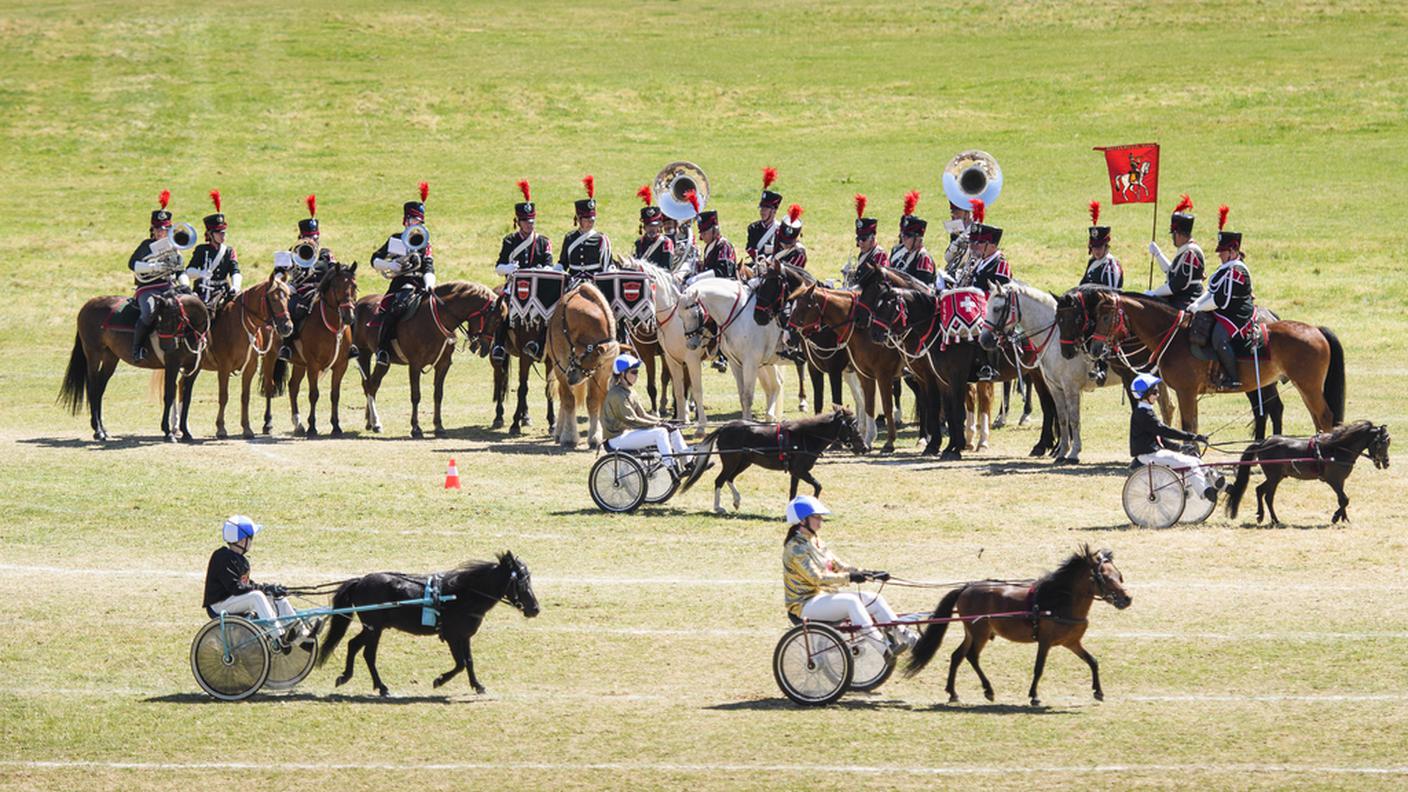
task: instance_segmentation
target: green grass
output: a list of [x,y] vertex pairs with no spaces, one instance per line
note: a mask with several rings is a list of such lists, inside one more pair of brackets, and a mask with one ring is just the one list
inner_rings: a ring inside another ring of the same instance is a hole
[[[1034,428],[997,431],[992,452],[945,465],[916,457],[910,432],[893,459],[828,459],[817,472],[838,515],[827,534],[842,557],[931,581],[1037,575],[1081,542],[1112,546],[1136,600],[1127,612],[1097,606],[1087,644],[1100,660],[1108,701],[1091,703],[1084,664],[1054,652],[1041,688],[1049,710],[1023,708],[1032,648],[994,644],[983,657],[999,703],[980,707],[975,677],[959,672],[965,706],[941,707],[944,665],[819,713],[782,705],[768,666],[783,620],[778,572],[783,478],[759,470],[744,474],[742,514],[713,518],[708,484],[660,508],[613,520],[592,510],[584,482],[591,457],[549,447],[536,385],[532,434],[518,441],[490,431],[488,366],[461,355],[449,378],[445,441],[410,442],[403,372],[383,389],[384,436],[310,442],[288,436],[287,407],[276,404],[276,439],[159,445],[146,374],[124,368],[108,390],[108,427],[122,440],[103,450],[89,444],[86,416],[70,417],[53,403],[82,300],[130,289],[125,261],[161,188],[173,189],[178,219],[199,222],[209,188],[220,187],[246,270],[267,273],[273,250],[288,246],[306,193],[318,193],[326,242],[345,260],[367,260],[421,178],[431,181],[430,218],[442,278],[487,282],[521,177],[533,179],[542,229],[560,240],[585,173],[597,175],[603,228],[623,247],[635,232],[635,189],[671,159],[693,159],[709,172],[727,233],[741,243],[764,165],[778,166],[785,200],[804,204],[813,267],[830,276],[850,254],[850,195],[865,191],[887,225],[910,188],[933,225],[944,216],[938,170],[959,149],[978,145],[999,157],[1008,185],[992,213],[1020,278],[1056,291],[1078,279],[1088,200],[1108,200],[1096,146],[1157,140],[1165,146],[1160,223],[1179,191],[1193,194],[1205,243],[1219,202],[1245,234],[1260,300],[1297,319],[1333,326],[1348,349],[1349,416],[1404,426],[1408,169],[1408,17],[1397,3],[1016,3],[923,8],[783,2],[750,7],[723,3],[413,5],[6,3],[0,10],[0,138],[7,189],[0,191],[0,483],[0,788],[163,789],[300,780],[345,788],[818,787],[1027,787],[1398,788],[1408,724],[1402,466],[1354,473],[1350,527],[1328,527],[1333,495],[1321,484],[1287,483],[1277,504],[1290,529],[1256,529],[1247,518],[1161,532],[1125,530],[1119,504],[1127,418],[1113,389],[1086,398],[1086,466],[1064,471],[1024,459]],[[365,671],[336,691],[331,668],[315,673],[297,694],[228,707],[203,701],[187,669],[188,642],[200,622],[198,577],[228,512],[247,512],[269,525],[252,556],[257,576],[299,584],[372,569],[433,570],[510,546],[532,566],[545,613],[532,622],[495,610],[474,646],[487,697],[429,684],[450,662],[439,642],[387,638],[379,664],[396,698],[373,701]],[[1106,208],[1132,281],[1142,282],[1150,206]],[[1243,437],[1244,400],[1205,399],[1203,425]],[[197,434],[213,435],[214,385],[203,375],[192,415]],[[708,377],[711,416],[736,411],[730,377]],[[890,590],[900,609],[932,608],[934,592]],[[361,426],[355,373],[342,400],[345,426]],[[458,460],[465,491],[440,489],[448,457]],[[1309,430],[1304,407],[1288,400],[1288,432]],[[1342,774],[1333,768],[1397,768],[1395,774]],[[879,775],[839,767],[908,767]]]

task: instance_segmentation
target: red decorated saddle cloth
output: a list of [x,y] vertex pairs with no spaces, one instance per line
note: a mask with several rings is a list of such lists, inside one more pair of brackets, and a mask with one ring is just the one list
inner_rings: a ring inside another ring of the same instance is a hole
[[981,331],[987,308],[987,295],[983,290],[970,287],[944,290],[939,297],[939,331],[944,345],[965,341],[973,341]]
[[609,270],[595,274],[594,283],[606,298],[618,322],[625,323],[640,329],[654,328],[655,320],[653,302],[652,284],[644,273],[627,270]]
[[530,325],[546,323],[565,290],[566,274],[557,270],[524,268],[516,271],[509,277],[507,292],[510,322],[516,325]]
[[1239,324],[1235,318],[1227,316],[1220,312],[1213,312],[1214,320],[1225,329],[1231,339],[1234,350],[1239,357],[1251,357],[1254,349],[1260,357],[1265,357],[1268,351],[1265,347],[1266,324],[1280,320],[1275,314],[1266,309],[1255,307],[1252,318]]

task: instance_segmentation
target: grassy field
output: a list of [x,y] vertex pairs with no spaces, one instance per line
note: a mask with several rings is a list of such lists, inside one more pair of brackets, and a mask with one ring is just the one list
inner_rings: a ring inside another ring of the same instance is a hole
[[[490,430],[488,365],[462,356],[450,375],[445,441],[410,441],[403,371],[383,388],[384,435],[312,441],[290,436],[286,404],[277,405],[275,437],[215,442],[212,378],[198,382],[193,447],[160,444],[146,373],[124,368],[108,390],[109,447],[90,444],[86,416],[72,417],[53,404],[82,300],[131,288],[125,264],[161,188],[173,189],[178,219],[199,222],[209,188],[220,187],[245,270],[264,274],[316,191],[326,240],[343,260],[366,260],[425,178],[441,278],[487,282],[521,177],[533,179],[542,230],[561,239],[584,172],[596,174],[604,229],[622,246],[635,233],[635,189],[671,159],[693,159],[709,172],[727,233],[741,243],[764,165],[777,165],[785,199],[804,203],[813,267],[833,275],[850,253],[850,195],[865,191],[890,229],[906,189],[922,190],[921,215],[943,219],[939,169],[957,150],[979,145],[1001,161],[1008,185],[992,213],[1019,278],[1058,291],[1082,270],[1086,202],[1109,199],[1096,146],[1157,140],[1165,147],[1161,220],[1179,191],[1194,195],[1205,241],[1220,202],[1245,234],[1259,299],[1288,316],[1334,327],[1348,349],[1348,415],[1403,427],[1407,352],[1408,16],[1399,3],[1021,3],[931,7],[802,3],[464,4],[9,3],[0,6],[0,144],[7,153],[0,202],[0,603],[0,789],[178,789],[232,783],[325,783],[340,789],[913,787],[1402,788],[1408,773],[1408,633],[1402,467],[1355,472],[1349,526],[1329,527],[1334,495],[1322,484],[1287,483],[1277,505],[1289,528],[1261,529],[1245,518],[1159,532],[1127,530],[1119,504],[1128,418],[1113,388],[1086,399],[1086,465],[1068,470],[1025,459],[1035,428],[999,430],[992,451],[946,465],[916,456],[912,431],[892,458],[828,458],[817,471],[837,515],[826,535],[843,558],[928,581],[1036,575],[1083,543],[1112,547],[1136,601],[1126,612],[1097,604],[1087,645],[1100,660],[1107,701],[1091,702],[1085,665],[1059,650],[1047,665],[1041,710],[1024,706],[1032,647],[994,644],[983,657],[999,698],[986,706],[970,670],[959,673],[960,707],[943,706],[943,665],[820,712],[794,709],[778,695],[768,664],[784,623],[778,574],[784,478],[747,472],[741,513],[713,518],[708,485],[634,517],[606,518],[593,509],[584,484],[592,456],[549,446],[536,391],[533,434],[518,440]],[[497,609],[474,644],[484,697],[462,680],[430,688],[451,660],[439,642],[389,636],[379,661],[393,698],[375,699],[364,668],[342,689],[325,668],[293,694],[223,706],[200,695],[187,665],[205,566],[223,516],[246,512],[268,525],[252,556],[256,577],[304,584],[377,569],[431,571],[510,547],[531,565],[544,614],[534,621]],[[1149,206],[1107,209],[1132,280],[1144,278]],[[1203,423],[1223,440],[1247,437],[1243,399],[1205,399]],[[711,416],[736,413],[730,377],[709,376]],[[932,608],[936,592],[890,589],[900,609]],[[342,405],[345,426],[361,426],[355,374]],[[1306,412],[1288,391],[1288,433],[1309,431]],[[458,460],[464,491],[440,488],[448,458]]]

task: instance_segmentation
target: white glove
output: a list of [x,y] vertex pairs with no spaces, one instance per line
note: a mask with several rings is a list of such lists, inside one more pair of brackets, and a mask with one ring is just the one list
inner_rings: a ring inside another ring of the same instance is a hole
[[1144,293],[1148,296],[1161,297],[1167,297],[1172,296],[1173,293],[1170,285],[1166,282]]
[[139,260],[133,266],[134,271],[141,274],[148,274],[159,271],[165,268],[165,264],[162,260],[148,258]]
[[423,274],[425,286],[427,290],[434,290],[436,283],[436,275],[432,272],[427,272]]
[[242,273],[236,272],[231,276],[230,281],[232,289],[236,294],[242,291]]
[[496,265],[495,269],[496,273],[503,276],[507,276],[512,274],[520,267],[516,264],[511,262],[504,262]]
[[372,261],[373,269],[387,277],[390,277],[400,272],[400,263],[391,259],[374,258]]
[[1191,313],[1209,311],[1216,309],[1214,295],[1210,292],[1204,290],[1186,310]]
[[1151,241],[1149,245],[1149,254],[1154,257],[1162,270],[1166,273],[1170,270],[1171,264],[1156,242]]
[[181,272],[177,278],[177,283],[181,286],[189,288],[191,284],[191,280],[187,273]]

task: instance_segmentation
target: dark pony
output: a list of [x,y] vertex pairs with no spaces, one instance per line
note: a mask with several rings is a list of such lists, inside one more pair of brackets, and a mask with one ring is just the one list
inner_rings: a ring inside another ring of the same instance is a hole
[[[958,701],[954,683],[959,665],[966,657],[982,684],[987,701],[995,700],[992,686],[979,665],[979,654],[995,635],[1020,643],[1037,642],[1037,654],[1029,696],[1032,706],[1039,706],[1037,688],[1050,646],[1063,646],[1084,660],[1091,669],[1094,698],[1103,700],[1096,659],[1080,645],[1088,624],[1087,615],[1094,600],[1101,599],[1123,610],[1133,601],[1123,583],[1122,573],[1114,566],[1112,550],[1093,551],[1086,544],[1055,570],[1032,582],[985,581],[966,584],[943,596],[931,618],[938,620],[951,619],[956,608],[965,630],[964,639],[952,654],[946,690],[951,704]],[[905,673],[913,677],[934,658],[947,629],[946,620],[928,625],[913,650]]]
[[[382,697],[390,694],[377,672],[376,659],[379,641],[385,629],[395,629],[420,636],[437,635],[448,644],[455,666],[434,680],[434,687],[440,687],[465,668],[476,693],[486,692],[475,673],[469,639],[477,633],[487,611],[502,600],[532,619],[540,610],[527,565],[506,551],[494,561],[472,561],[437,575],[412,575],[382,571],[342,582],[332,598],[333,609],[422,598],[438,577],[439,594],[456,598],[438,605],[438,625],[424,625],[424,608],[412,606],[357,613],[363,629],[349,642],[345,671],[335,681],[339,687],[351,678],[357,653],[365,648],[365,660],[375,688]],[[319,652],[318,665],[325,664],[350,627],[352,616],[335,616]]]
[[[1273,524],[1280,522],[1274,511],[1274,495],[1283,478],[1325,481],[1338,496],[1338,508],[1332,516],[1332,524],[1347,519],[1348,498],[1343,487],[1358,458],[1365,455],[1380,469],[1388,469],[1390,437],[1387,426],[1375,425],[1368,421],[1357,421],[1307,439],[1274,436],[1252,444],[1244,451],[1236,477],[1229,491],[1226,510],[1229,518],[1235,518],[1247,486],[1252,466],[1259,464],[1267,480],[1256,487],[1258,524],[1268,510]],[[1285,460],[1314,460],[1289,462]]]
[[736,420],[727,423],[706,436],[700,446],[701,464],[696,464],[693,475],[685,481],[681,491],[686,490],[700,478],[709,457],[717,446],[722,468],[715,481],[715,512],[723,513],[720,501],[722,487],[727,483],[732,492],[735,511],[741,504],[741,495],[732,481],[753,464],[772,470],[786,470],[791,476],[789,498],[796,497],[799,481],[805,481],[814,487],[814,495],[820,495],[821,485],[811,474],[812,469],[825,451],[838,444],[844,444],[857,454],[864,454],[868,450],[853,413],[845,407],[836,407],[832,412],[773,424]]

